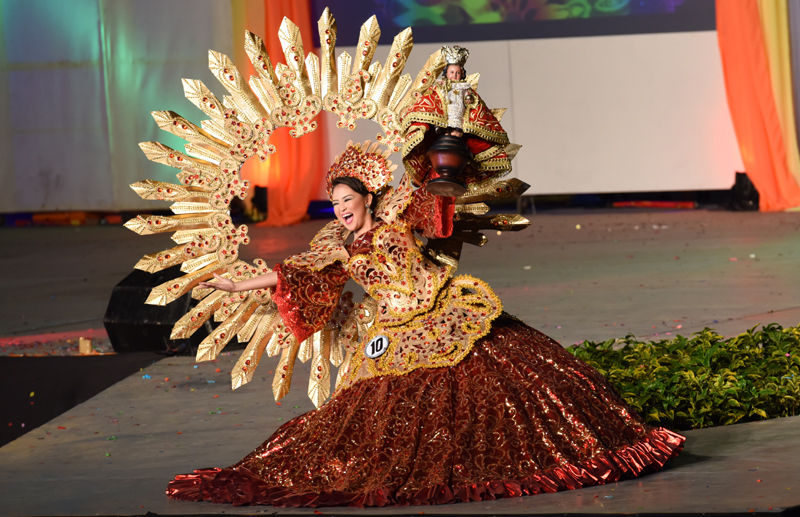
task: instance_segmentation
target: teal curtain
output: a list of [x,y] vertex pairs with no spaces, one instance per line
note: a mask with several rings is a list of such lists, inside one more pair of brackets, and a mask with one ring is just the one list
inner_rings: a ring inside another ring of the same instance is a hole
[[198,123],[201,113],[183,97],[181,77],[200,79],[220,95],[225,93],[207,69],[207,50],[211,48],[227,54],[232,53],[231,14],[230,2],[210,0],[71,0],[0,0],[0,165],[0,212],[71,210],[102,210],[153,209],[152,202],[141,201],[127,185],[145,178],[175,181],[175,172],[168,167],[148,162],[137,146],[140,141],[158,140],[173,147],[180,147],[183,141],[159,130],[149,113],[154,110],[173,110]]

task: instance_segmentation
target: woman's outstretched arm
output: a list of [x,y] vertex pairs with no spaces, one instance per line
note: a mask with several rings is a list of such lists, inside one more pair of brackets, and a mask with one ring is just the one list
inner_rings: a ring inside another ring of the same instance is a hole
[[271,288],[277,286],[277,273],[273,271],[268,273],[239,282],[235,282],[224,278],[214,273],[215,282],[202,282],[198,284],[199,287],[212,288],[228,292],[234,292],[245,291],[263,288]]

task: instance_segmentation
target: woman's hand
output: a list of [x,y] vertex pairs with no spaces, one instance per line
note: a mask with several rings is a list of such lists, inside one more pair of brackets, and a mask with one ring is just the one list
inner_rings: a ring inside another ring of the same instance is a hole
[[207,288],[211,288],[220,290],[228,292],[234,292],[238,291],[237,287],[237,283],[230,280],[222,277],[215,273],[213,275],[217,282],[200,282],[197,287]]
[[277,284],[278,279],[276,272],[272,271],[265,274],[237,282],[226,279],[217,274],[213,275],[216,281],[212,282],[200,282],[197,287],[217,289],[228,292],[235,292],[246,291],[265,288],[274,288]]

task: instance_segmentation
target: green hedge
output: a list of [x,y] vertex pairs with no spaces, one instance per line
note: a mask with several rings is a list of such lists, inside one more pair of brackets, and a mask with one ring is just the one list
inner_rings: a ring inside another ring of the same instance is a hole
[[650,423],[674,429],[692,429],[796,415],[800,404],[800,327],[783,328],[773,323],[756,332],[754,328],[734,338],[725,339],[709,327],[689,337],[678,336],[674,339],[655,342],[640,342],[630,333],[626,338],[598,343],[588,341],[568,348],[570,352],[600,371],[633,407]]

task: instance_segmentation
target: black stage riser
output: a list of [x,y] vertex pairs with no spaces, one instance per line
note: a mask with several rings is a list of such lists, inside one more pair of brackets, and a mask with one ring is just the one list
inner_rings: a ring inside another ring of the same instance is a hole
[[209,321],[188,339],[172,341],[170,337],[173,325],[197,303],[188,293],[165,306],[146,305],[145,302],[152,288],[183,275],[178,265],[159,272],[151,273],[135,270],[122,280],[113,290],[104,319],[104,324],[115,352],[166,351],[184,350],[189,352],[197,348],[200,342],[213,330]]

